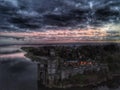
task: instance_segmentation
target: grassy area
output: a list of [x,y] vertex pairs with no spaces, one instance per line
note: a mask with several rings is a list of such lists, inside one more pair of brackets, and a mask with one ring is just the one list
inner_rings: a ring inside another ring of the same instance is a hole
[[88,75],[81,74],[77,74],[73,76],[68,79],[62,81],[62,84],[65,85],[71,84],[76,85],[78,85],[76,84],[83,86],[81,85],[85,86],[83,85],[95,84],[101,81],[104,81],[106,77],[104,77],[102,76],[101,78],[101,75],[94,74]]

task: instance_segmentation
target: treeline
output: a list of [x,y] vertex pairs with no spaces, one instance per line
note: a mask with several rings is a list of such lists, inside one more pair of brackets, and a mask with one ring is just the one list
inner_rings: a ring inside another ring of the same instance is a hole
[[30,48],[25,47],[21,48],[23,49],[30,53],[34,54],[32,55],[43,56],[48,56],[52,55],[49,53],[54,52],[55,54],[55,55],[65,59],[75,59],[73,60],[77,59],[81,59],[79,58],[86,59],[94,59],[92,60],[98,59],[102,59],[105,55],[109,53],[110,54],[112,54],[116,52],[120,52],[120,47],[116,44],[109,44],[107,45],[94,45],[78,46],[48,46],[38,47],[40,48],[36,47],[28,47]]

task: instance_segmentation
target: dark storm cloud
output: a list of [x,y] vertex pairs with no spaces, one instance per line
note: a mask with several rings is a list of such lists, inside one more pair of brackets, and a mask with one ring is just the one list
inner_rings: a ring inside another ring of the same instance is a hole
[[119,22],[120,20],[120,0],[78,0],[0,0],[0,20],[1,20],[0,24],[0,28],[3,30],[10,30],[21,31],[25,29],[37,29],[42,28],[48,25],[50,26],[65,27],[74,27],[78,25],[81,27],[86,27],[87,25],[100,26],[105,23],[115,22]]

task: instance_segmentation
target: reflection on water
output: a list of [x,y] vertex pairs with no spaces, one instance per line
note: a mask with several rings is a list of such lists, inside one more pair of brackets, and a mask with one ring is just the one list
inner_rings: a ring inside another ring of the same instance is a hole
[[31,62],[29,59],[24,56],[25,52],[24,53],[21,49],[20,51],[20,46],[7,46],[3,47],[0,47],[0,90],[37,90],[37,67],[36,63]]
[[[19,48],[23,47],[23,46],[3,46],[5,47],[0,47],[0,90],[37,90],[37,67],[36,63],[31,62],[30,59],[29,59],[24,56],[26,52],[23,51]],[[120,87],[114,88],[110,88],[105,84],[101,85],[97,86],[99,87],[94,87],[78,88],[72,88],[68,90],[74,90],[72,89],[79,90],[120,90]],[[44,88],[40,86],[39,85],[40,89],[41,90],[45,90],[45,88]],[[34,47],[37,47],[35,46],[31,45]],[[115,84],[116,86],[116,81]],[[62,90],[64,89],[59,89]],[[25,46],[24,44],[24,46],[24,48]],[[26,47],[28,47],[27,45]],[[113,83],[114,85],[114,82]]]
[[0,58],[25,58],[24,55],[24,53],[15,53],[13,54],[6,54],[0,55]]

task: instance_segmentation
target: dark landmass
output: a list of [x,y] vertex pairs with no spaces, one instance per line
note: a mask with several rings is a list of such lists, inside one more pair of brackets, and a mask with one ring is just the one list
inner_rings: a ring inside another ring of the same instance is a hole
[[26,56],[30,58],[31,58],[32,61],[38,62],[38,77],[39,85],[43,85],[46,87],[53,88],[61,88],[80,87],[95,86],[104,82],[106,82],[113,79],[115,77],[116,77],[120,76],[120,45],[118,44],[113,43],[109,44],[97,44],[91,45],[93,44],[85,45],[70,45],[72,46],[66,45],[67,46],[58,45],[50,46],[52,45],[37,47],[23,47],[21,48],[27,52]]

